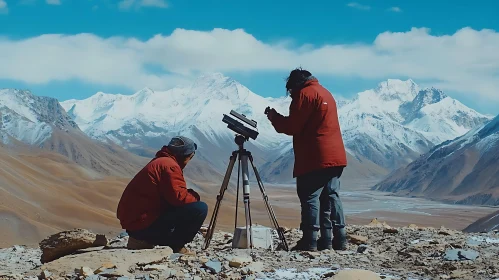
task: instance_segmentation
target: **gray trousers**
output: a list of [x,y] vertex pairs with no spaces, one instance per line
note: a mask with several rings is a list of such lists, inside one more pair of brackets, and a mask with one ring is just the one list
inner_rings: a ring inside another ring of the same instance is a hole
[[344,167],[333,167],[311,172],[297,177],[296,181],[297,185],[297,192],[301,205],[301,220],[300,227],[301,231],[309,229],[316,230],[322,229],[320,231],[329,230],[333,228],[341,228],[345,226],[345,220],[342,203],[339,196],[340,180]]

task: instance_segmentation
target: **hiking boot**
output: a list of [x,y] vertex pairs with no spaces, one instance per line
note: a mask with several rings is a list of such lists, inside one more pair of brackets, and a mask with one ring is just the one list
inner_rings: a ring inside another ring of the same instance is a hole
[[317,239],[318,231],[309,230],[305,230],[304,232],[303,230],[303,236],[291,250],[292,251],[317,251]]
[[145,241],[139,240],[129,236],[128,242],[127,245],[127,249],[134,250],[149,249],[153,249],[154,247],[154,245],[149,243]]
[[317,242],[317,248],[319,251],[326,250],[331,250],[332,248],[332,238],[331,229],[321,229],[321,235]]
[[332,240],[330,240],[322,239],[322,237],[318,239],[317,246],[317,250],[321,251],[324,250],[331,250],[333,248],[332,244]]
[[188,249],[182,246],[181,248],[173,248],[173,252],[176,253],[187,255],[191,255],[193,256],[197,254],[194,252],[189,251]]
[[342,228],[334,228],[333,231],[333,249],[336,250],[346,250],[347,248],[347,244],[346,231],[344,227]]

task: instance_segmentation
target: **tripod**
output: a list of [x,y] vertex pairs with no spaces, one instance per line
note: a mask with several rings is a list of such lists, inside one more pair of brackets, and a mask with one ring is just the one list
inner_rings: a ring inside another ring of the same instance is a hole
[[263,197],[268,215],[281,240],[280,247],[287,251],[288,251],[288,246],[284,234],[284,230],[279,225],[272,208],[268,201],[268,197],[266,193],[260,176],[253,162],[252,154],[244,148],[244,142],[248,141],[244,136],[237,134],[234,140],[239,147],[239,149],[232,152],[225,176],[223,181],[211,219],[207,232],[203,249],[206,250],[209,245],[213,235],[220,205],[229,182],[236,159],[237,157],[239,160],[238,173],[236,206],[235,227],[237,227],[238,201],[239,199],[239,175],[242,166],[243,196],[245,209],[246,227],[246,247],[252,249],[253,245],[252,226],[250,208],[250,193],[248,159],[251,163],[254,172],[261,192]]

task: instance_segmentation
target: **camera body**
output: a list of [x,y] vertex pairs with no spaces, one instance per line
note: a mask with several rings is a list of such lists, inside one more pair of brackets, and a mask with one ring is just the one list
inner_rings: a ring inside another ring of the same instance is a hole
[[[234,116],[240,120],[244,122],[243,123],[223,113],[223,122],[228,124],[228,128],[239,134],[243,136],[247,139],[251,138],[255,141],[259,133],[256,129],[257,127],[257,122],[253,120],[248,119],[245,115],[238,113],[231,109],[230,115]],[[244,125],[245,122],[248,126]]]

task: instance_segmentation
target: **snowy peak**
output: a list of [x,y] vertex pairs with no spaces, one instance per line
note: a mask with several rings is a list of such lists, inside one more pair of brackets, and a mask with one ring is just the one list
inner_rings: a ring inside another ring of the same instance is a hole
[[399,100],[403,102],[406,101],[412,101],[416,95],[419,90],[419,86],[411,79],[404,81],[397,79],[389,79],[380,83],[374,91],[379,95],[382,100],[386,101],[395,100]]
[[418,108],[422,108],[430,104],[433,104],[439,102],[448,96],[442,91],[438,89],[432,87],[427,89],[426,89],[419,91],[419,92],[416,97],[412,102],[416,104]]
[[199,93],[204,97],[209,98],[213,98],[219,100],[229,100],[246,99],[251,93],[249,89],[239,83],[235,80],[220,73],[213,73],[209,74],[205,74],[198,77],[194,82],[191,87],[191,92]]
[[0,107],[7,108],[32,122],[41,122],[52,125],[60,129],[78,128],[77,124],[72,119],[60,105],[57,99],[48,97],[35,96],[29,91],[13,89],[6,89],[4,90],[0,90]]
[[[353,155],[365,157],[386,168],[395,168],[406,163],[421,154],[427,152],[429,148],[444,141],[453,139],[464,134],[473,128],[481,125],[491,119],[467,107],[458,101],[449,97],[439,89],[431,88],[420,90],[418,85],[409,79],[405,81],[393,79],[379,83],[377,88],[361,92],[354,100],[339,107],[340,123],[347,148]],[[403,157],[409,155],[408,159]]]
[[147,87],[146,87],[132,95],[130,98],[133,101],[137,104],[143,103],[147,101],[150,96],[154,95],[154,91],[151,89]]
[[405,118],[405,122],[408,123],[412,121],[412,120],[421,116],[421,110],[427,106],[433,104],[439,103],[444,99],[448,97],[442,90],[436,89],[432,87],[419,91],[414,100],[402,104],[399,109],[400,114]]
[[4,89],[0,91],[0,131],[1,141],[6,144],[11,143],[15,140],[31,145],[38,145],[42,143],[50,137],[54,129],[66,131],[70,129],[79,129],[77,125],[61,106],[57,100],[53,98],[34,96],[30,91],[13,89]]

